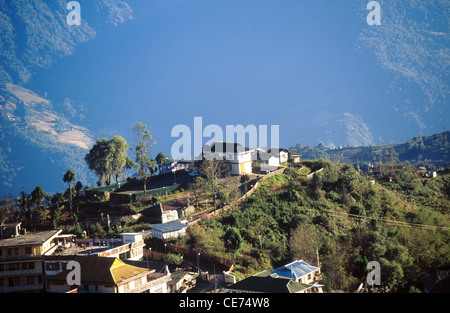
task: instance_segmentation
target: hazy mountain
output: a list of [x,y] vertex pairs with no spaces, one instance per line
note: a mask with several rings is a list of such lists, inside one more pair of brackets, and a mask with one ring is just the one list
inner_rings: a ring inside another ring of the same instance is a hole
[[370,145],[360,146],[342,146],[338,148],[331,148],[319,143],[316,147],[305,146],[304,148],[300,143],[290,149],[301,154],[303,159],[316,159],[321,158],[335,161],[339,161],[355,163],[373,163],[381,161],[388,163],[406,163],[436,167],[444,167],[450,165],[450,130],[429,136],[417,136],[403,143],[395,144]]
[[71,56],[79,45],[95,38],[98,32],[94,29],[106,24],[118,25],[132,18],[132,10],[124,1],[116,0],[82,1],[82,24],[78,26],[69,26],[66,19],[69,12],[66,7],[68,1],[60,0],[51,1],[35,0],[0,0],[0,159],[0,195],[10,194],[17,197],[24,185],[26,192],[30,192],[36,185],[40,185],[48,192],[55,192],[64,188],[62,177],[67,169],[73,169],[77,175],[77,180],[92,183],[93,177],[84,163],[83,157],[92,144],[94,136],[83,123],[88,112],[83,104],[67,97],[60,103],[54,103],[43,95],[39,95],[27,88],[27,83],[37,70],[50,68],[54,62],[64,57]]
[[[26,185],[27,189],[32,188],[31,184],[41,185],[49,192],[58,190],[48,188],[56,188],[61,187],[61,183],[56,183],[59,177],[61,181],[63,173],[70,168],[77,172],[77,179],[85,182],[89,180],[89,172],[82,158],[94,142],[93,138],[88,129],[70,121],[80,119],[80,113],[71,105],[69,100],[59,106],[64,109],[56,110],[54,105],[48,100],[43,98],[29,90],[13,84],[0,85],[0,180],[0,193],[4,194],[8,192],[15,194],[22,184]],[[70,105],[70,114],[68,119],[62,112]]]
[[105,22],[116,24],[124,22],[132,17],[132,10],[127,4],[119,0],[108,0],[86,1],[82,3],[82,13],[83,23],[76,27],[68,25],[67,16],[70,11],[66,9],[67,1],[61,0],[48,1],[40,0],[0,0],[0,82],[14,82],[18,84],[27,83],[36,68],[49,68],[57,58],[72,55],[78,45],[96,37],[96,30],[85,20],[96,13],[96,21],[103,17]]

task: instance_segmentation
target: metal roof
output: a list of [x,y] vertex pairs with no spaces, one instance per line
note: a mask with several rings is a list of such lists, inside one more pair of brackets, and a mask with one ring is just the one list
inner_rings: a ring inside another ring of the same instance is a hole
[[306,262],[302,260],[298,260],[278,268],[272,271],[272,273],[277,274],[280,276],[286,277],[288,278],[297,279],[306,275],[314,272],[320,268],[318,267],[313,266]]
[[151,229],[157,230],[163,232],[167,232],[176,230],[184,228],[189,226],[186,224],[184,224],[178,221],[172,221],[170,222],[165,223],[161,224],[158,224],[150,226]]

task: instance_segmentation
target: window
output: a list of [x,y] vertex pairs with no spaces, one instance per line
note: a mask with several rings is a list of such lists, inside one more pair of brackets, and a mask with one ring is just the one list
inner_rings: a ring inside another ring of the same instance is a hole
[[35,277],[31,276],[27,276],[26,279],[27,286],[28,285],[34,285],[35,283]]
[[160,285],[155,286],[153,290],[153,293],[163,293],[163,291],[162,284],[158,284]]
[[135,288],[140,287],[142,285],[142,281],[140,277],[138,280],[137,278],[134,282]]
[[25,247],[25,254],[32,254],[32,248],[30,247]]
[[9,263],[8,266],[8,270],[10,271],[14,271],[18,269],[18,267],[16,263]]
[[46,265],[46,270],[49,271],[58,271],[60,269],[59,262],[47,262]]

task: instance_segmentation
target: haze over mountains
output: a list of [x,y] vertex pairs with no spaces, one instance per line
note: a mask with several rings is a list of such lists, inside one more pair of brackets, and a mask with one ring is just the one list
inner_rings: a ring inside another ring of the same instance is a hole
[[382,25],[376,27],[366,24],[366,1],[320,3],[299,1],[206,1],[168,1],[114,0],[80,1],[82,16],[81,26],[69,26],[66,21],[67,11],[65,0],[0,0],[0,195],[17,196],[24,186],[28,193],[38,184],[49,192],[64,190],[62,176],[67,169],[72,168],[83,183],[94,184],[95,178],[84,163],[83,157],[96,138],[121,135],[133,143],[132,123],[139,120],[147,124],[158,143],[153,152],[164,151],[167,155],[174,140],[170,135],[171,128],[178,124],[192,125],[194,116],[202,116],[205,124],[280,125],[280,144],[286,148],[300,142],[303,146],[321,143],[329,147],[370,145],[402,142],[419,134],[428,135],[442,132],[448,124],[448,70],[450,59],[448,39],[450,8],[448,1],[379,1],[382,9]]

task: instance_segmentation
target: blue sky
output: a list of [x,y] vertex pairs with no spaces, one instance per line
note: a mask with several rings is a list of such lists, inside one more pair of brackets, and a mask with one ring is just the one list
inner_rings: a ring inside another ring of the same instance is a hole
[[[314,145],[318,143],[341,145],[349,142],[349,129],[353,129],[344,114],[349,113],[370,132],[374,143],[395,142],[415,136],[419,133],[430,134],[441,131],[448,120],[448,106],[446,100],[433,105],[427,104],[427,82],[417,80],[422,64],[407,64],[402,53],[391,58],[382,56],[383,46],[361,47],[361,34],[382,38],[389,34],[396,17],[381,0],[384,28],[374,29],[366,23],[366,1],[222,1],[126,0],[133,9],[133,19],[116,26],[104,26],[97,28],[97,38],[78,46],[74,54],[56,61],[50,69],[37,72],[27,86],[55,102],[62,102],[66,97],[82,103],[88,110],[88,125],[96,137],[120,135],[133,142],[132,125],[134,121],[143,121],[158,141],[153,154],[163,150],[167,155],[175,138],[170,137],[171,128],[181,123],[193,127],[194,116],[203,116],[203,124],[218,124],[224,128],[228,124],[280,125],[280,145],[288,147],[298,143]],[[406,77],[400,65],[417,67],[416,77]],[[82,17],[91,25],[95,25],[97,17],[92,12]],[[409,41],[402,37],[399,46],[408,50]],[[435,29],[445,32],[449,29]],[[442,43],[447,50],[448,44]]]

